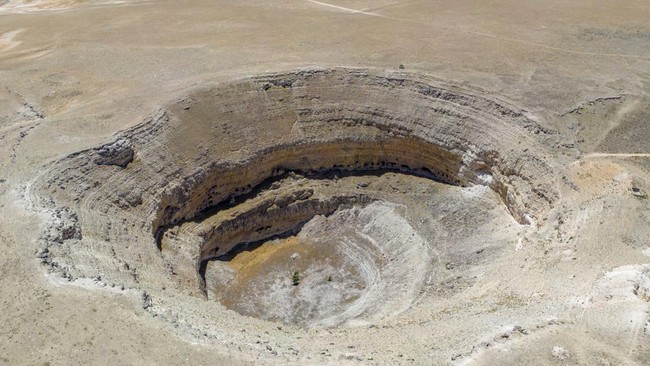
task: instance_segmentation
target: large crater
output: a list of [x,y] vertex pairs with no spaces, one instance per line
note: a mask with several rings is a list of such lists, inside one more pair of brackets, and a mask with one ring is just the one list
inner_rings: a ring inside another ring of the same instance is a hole
[[[524,111],[481,92],[422,76],[370,70],[332,69],[271,74],[200,87],[164,105],[143,123],[118,135],[114,142],[65,157],[36,181],[44,207],[56,214],[44,238],[40,255],[50,268],[70,279],[93,276],[109,284],[146,290],[147,304],[185,304],[198,307],[224,306],[246,316],[307,326],[373,323],[405,312],[432,282],[436,265],[458,260],[467,249],[462,243],[476,242],[476,228],[488,225],[536,225],[543,220],[558,197],[552,164],[545,159],[547,146],[557,145],[556,135],[533,122]],[[449,212],[465,212],[455,234],[436,237],[449,223]],[[484,245],[498,251],[497,240]],[[504,238],[512,234],[504,227]]]

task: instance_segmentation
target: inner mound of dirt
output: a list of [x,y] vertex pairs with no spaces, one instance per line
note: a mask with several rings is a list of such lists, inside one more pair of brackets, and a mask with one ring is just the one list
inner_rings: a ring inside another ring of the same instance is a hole
[[[286,187],[296,183],[304,187],[311,186],[316,194],[351,192],[368,197],[368,203],[342,206],[327,215],[317,215],[291,229],[287,234],[254,243],[241,243],[226,255],[207,262],[203,272],[208,298],[217,300],[227,307],[244,315],[305,326],[334,326],[346,322],[350,324],[364,324],[383,317],[394,316],[405,310],[415,300],[423,286],[431,261],[426,248],[426,242],[409,221],[417,219],[406,212],[406,206],[419,198],[435,200],[437,192],[448,188],[442,184],[398,173],[386,173],[379,175],[362,175],[312,181],[295,175],[280,182]],[[395,296],[386,297],[389,292]],[[406,192],[414,188],[416,192]]]

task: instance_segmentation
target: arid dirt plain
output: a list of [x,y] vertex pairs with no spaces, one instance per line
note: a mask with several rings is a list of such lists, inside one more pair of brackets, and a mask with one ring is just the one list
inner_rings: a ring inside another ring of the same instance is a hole
[[318,1],[130,1],[0,0],[0,365],[571,365],[650,365],[650,3],[645,0],[438,1],[344,0]]

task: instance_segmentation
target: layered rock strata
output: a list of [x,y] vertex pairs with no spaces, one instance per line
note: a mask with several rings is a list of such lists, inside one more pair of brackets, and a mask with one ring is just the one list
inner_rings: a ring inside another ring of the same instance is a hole
[[497,192],[513,217],[522,225],[542,222],[557,199],[553,165],[545,158],[547,146],[557,146],[558,135],[541,127],[519,109],[476,90],[463,88],[438,80],[412,74],[369,70],[331,69],[264,75],[190,90],[183,96],[164,105],[143,123],[119,134],[114,142],[65,157],[35,181],[34,188],[40,194],[42,206],[52,211],[63,207],[75,213],[77,235],[55,249],[44,239],[43,260],[72,278],[98,275],[128,286],[163,285],[170,281],[159,274],[178,275],[177,257],[192,258],[195,273],[185,276],[191,294],[200,294],[203,288],[193,280],[206,260],[225,254],[239,243],[260,240],[291,230],[315,215],[332,213],[343,204],[367,202],[369,198],[342,193],[325,199],[311,197],[308,190],[292,192],[289,196],[270,199],[223,222],[203,221],[204,230],[198,235],[176,235],[175,251],[184,255],[165,255],[165,233],[181,224],[200,220],[252,192],[262,183],[290,171],[304,172],[398,170],[458,186],[484,185]]

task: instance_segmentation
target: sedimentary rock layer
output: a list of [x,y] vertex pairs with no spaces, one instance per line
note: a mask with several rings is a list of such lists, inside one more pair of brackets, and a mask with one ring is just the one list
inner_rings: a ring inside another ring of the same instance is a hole
[[[123,282],[138,282],[144,277],[158,283],[154,268],[174,266],[160,257],[155,244],[166,228],[195,219],[211,208],[247,193],[269,178],[287,171],[300,171],[400,169],[454,185],[485,185],[497,192],[515,219],[521,223],[531,224],[543,220],[557,198],[553,168],[546,158],[545,147],[557,144],[557,135],[542,128],[514,106],[472,90],[416,75],[368,70],[334,69],[264,75],[190,90],[183,96],[164,105],[143,123],[117,136],[115,142],[66,157],[44,174],[36,186],[52,208],[65,207],[76,213],[82,237],[73,242],[89,251],[59,250],[49,251],[47,262],[61,266],[73,277],[99,272]],[[242,236],[259,228],[259,224],[249,218],[227,244],[219,245],[212,239],[188,250],[201,260],[224,253],[214,248],[231,248]],[[127,263],[129,275],[113,270],[115,263]],[[300,213],[301,220],[322,212],[318,203],[312,213]],[[267,233],[279,232],[277,227]]]

